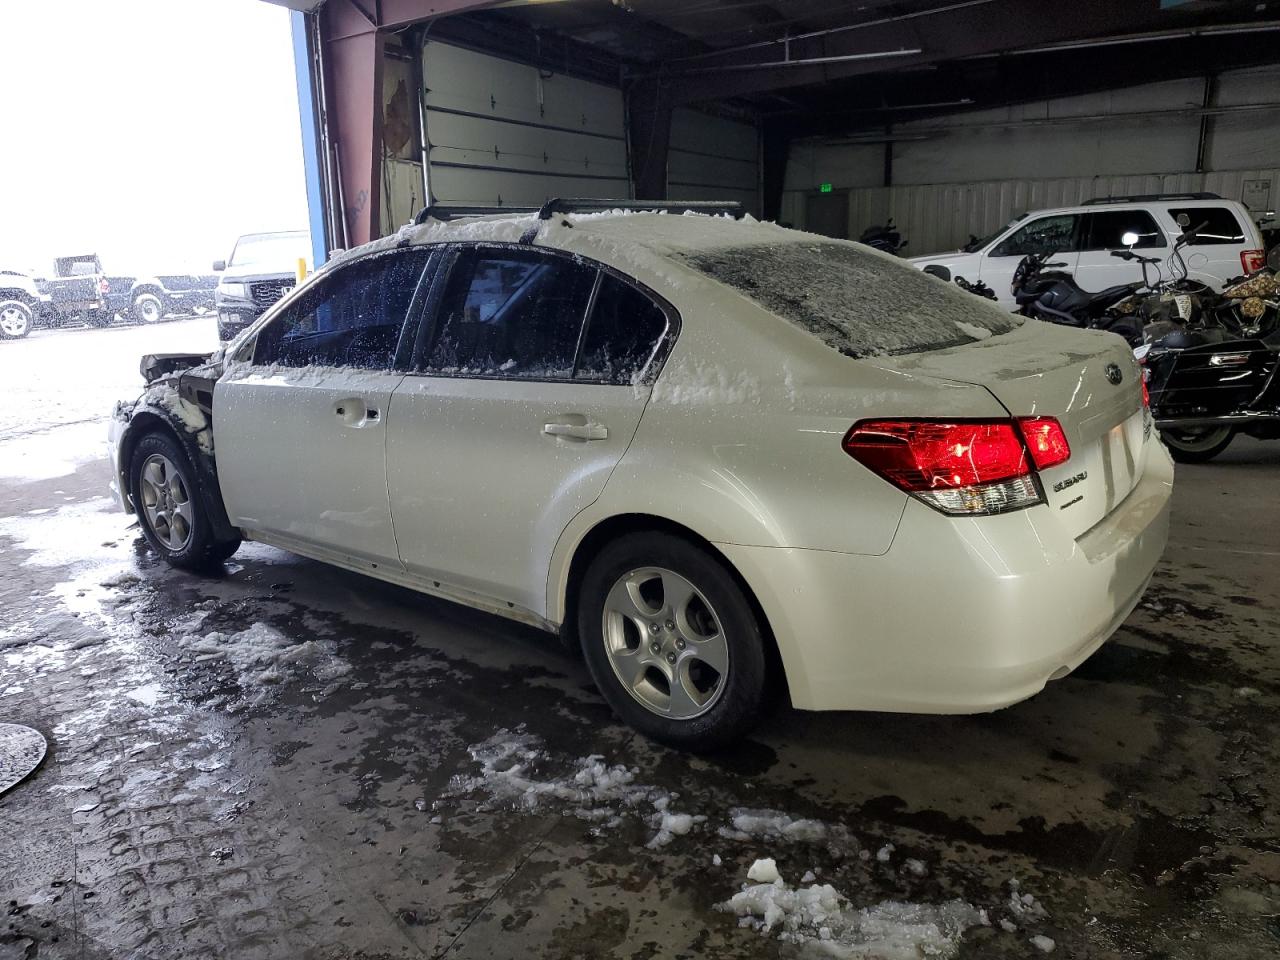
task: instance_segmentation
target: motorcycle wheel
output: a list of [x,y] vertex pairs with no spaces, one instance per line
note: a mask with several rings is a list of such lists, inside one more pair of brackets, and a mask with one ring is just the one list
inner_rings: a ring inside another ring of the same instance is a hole
[[1181,463],[1202,463],[1211,460],[1227,448],[1235,435],[1234,429],[1228,426],[1221,427],[1203,427],[1160,430],[1161,436],[1174,460]]

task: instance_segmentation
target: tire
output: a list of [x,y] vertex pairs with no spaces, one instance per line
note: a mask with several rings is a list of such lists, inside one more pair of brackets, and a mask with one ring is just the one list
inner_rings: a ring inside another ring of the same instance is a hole
[[154,323],[160,321],[167,314],[166,305],[162,298],[151,292],[143,292],[138,294],[133,298],[130,309],[130,315],[132,319],[140,323]]
[[1228,447],[1236,432],[1229,426],[1190,429],[1179,431],[1166,429],[1160,431],[1162,439],[1168,448],[1174,460],[1181,463],[1202,463],[1213,459]]
[[7,339],[20,339],[26,337],[32,329],[34,316],[30,307],[22,300],[0,300],[0,338]]
[[240,544],[239,539],[220,541],[215,539],[194,480],[195,474],[185,453],[172,438],[161,433],[151,433],[141,439],[134,449],[130,464],[129,482],[130,494],[144,535],[151,548],[170,565],[183,569],[202,570],[213,568],[232,555]]
[[634,533],[609,544],[589,565],[579,590],[578,629],[584,657],[596,685],[617,716],[654,740],[696,752],[717,749],[743,737],[759,722],[768,697],[768,663],[762,631],[749,598],[720,560],[686,540],[663,533]]

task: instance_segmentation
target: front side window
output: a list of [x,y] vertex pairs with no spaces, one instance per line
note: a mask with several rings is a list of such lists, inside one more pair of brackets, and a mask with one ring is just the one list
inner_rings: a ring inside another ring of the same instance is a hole
[[563,379],[571,377],[579,337],[597,270],[570,258],[529,250],[478,250],[464,251],[453,268],[438,310],[437,330],[425,364],[426,370],[450,375],[495,376],[534,379]]
[[1126,233],[1135,233],[1139,238],[1134,248],[1151,248],[1168,246],[1165,239],[1151,215],[1144,210],[1114,210],[1088,214],[1082,250],[1117,250],[1129,247],[1123,240]]
[[1190,228],[1199,228],[1198,237],[1190,244],[1194,246],[1233,244],[1244,244],[1245,234],[1236,217],[1229,208],[1222,207],[1169,208],[1169,213],[1176,223],[1179,214],[1187,214]]
[[667,315],[652,299],[634,287],[606,273],[601,282],[583,340],[575,374],[575,378],[613,383],[634,384],[642,377],[668,326]]
[[302,367],[313,365],[387,370],[392,364],[399,338],[430,252],[421,248],[409,251],[395,251],[361,259],[340,269],[308,291],[259,333],[253,359],[257,364]]
[[1074,251],[1076,247],[1075,235],[1077,215],[1065,214],[1038,218],[1026,224],[997,245],[991,252],[990,256],[1025,256],[1031,254],[1044,255]]

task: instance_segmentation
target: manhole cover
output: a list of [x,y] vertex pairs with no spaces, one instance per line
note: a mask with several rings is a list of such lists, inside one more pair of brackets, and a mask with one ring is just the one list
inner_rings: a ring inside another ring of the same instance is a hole
[[0,723],[0,796],[22,781],[37,768],[45,756],[47,745],[41,733],[32,728],[20,725]]

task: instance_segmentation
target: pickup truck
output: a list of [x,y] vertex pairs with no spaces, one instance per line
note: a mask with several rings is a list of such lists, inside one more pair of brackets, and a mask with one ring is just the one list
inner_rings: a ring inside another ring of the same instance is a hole
[[45,318],[50,322],[83,322],[93,326],[107,326],[115,315],[108,303],[110,284],[104,272],[99,258],[95,253],[57,258],[54,262],[54,277],[47,279],[36,279],[36,285],[40,292],[48,296],[50,301]]
[[135,321],[145,323],[155,322],[166,317],[214,308],[214,291],[219,279],[212,275],[171,274],[142,277],[108,277],[110,289],[108,301],[112,310]]

